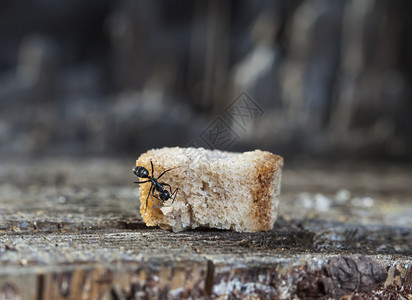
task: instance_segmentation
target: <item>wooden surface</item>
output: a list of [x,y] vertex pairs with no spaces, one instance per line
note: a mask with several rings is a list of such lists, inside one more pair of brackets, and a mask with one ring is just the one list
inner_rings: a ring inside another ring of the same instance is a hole
[[391,165],[363,165],[315,163],[290,166],[286,163],[282,181],[280,215],[273,231],[261,233],[240,233],[206,229],[177,233],[146,227],[138,214],[137,189],[132,183],[135,179],[131,171],[134,160],[84,160],[50,159],[31,162],[17,161],[3,162],[0,168],[0,299],[157,299],[204,298],[233,299],[240,298],[259,299],[272,298],[276,299],[354,296],[388,298],[392,296],[411,299],[412,271],[412,167]]

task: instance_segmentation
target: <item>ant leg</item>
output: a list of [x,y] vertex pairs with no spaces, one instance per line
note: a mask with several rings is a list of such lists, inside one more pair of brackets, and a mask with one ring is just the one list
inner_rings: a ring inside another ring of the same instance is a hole
[[179,189],[180,188],[176,188],[175,191],[171,194],[171,198],[174,194],[175,196],[173,198],[172,202],[173,204],[177,195],[177,193]]
[[153,186],[152,192],[152,196],[155,197],[155,198],[161,200],[154,194],[155,190],[155,187]]
[[150,182],[152,180],[148,180],[146,181],[139,181],[133,182],[137,184],[138,184]]
[[159,203],[154,206],[152,207],[154,208],[158,208],[162,203],[163,205],[164,201],[162,199]]
[[154,206],[151,208],[157,208],[162,204],[164,203],[164,200],[159,199],[154,193],[155,189],[154,187],[152,190],[152,193],[153,197],[154,197],[159,200],[159,203],[158,203]]
[[165,174],[165,173],[177,168],[180,168],[182,166],[177,166],[179,167],[176,167],[166,170],[165,171],[160,174],[162,175],[160,175],[155,179],[157,180]]
[[152,177],[154,176],[154,167],[151,159],[150,161],[151,165]]
[[148,201],[148,200],[150,193],[152,190],[154,186],[153,187],[153,183],[152,183],[149,190],[146,200],[146,202],[145,213],[147,211]]
[[158,200],[162,202],[164,202],[164,200],[160,199],[159,198],[159,197],[155,195],[155,189],[153,186],[152,192],[152,196]]

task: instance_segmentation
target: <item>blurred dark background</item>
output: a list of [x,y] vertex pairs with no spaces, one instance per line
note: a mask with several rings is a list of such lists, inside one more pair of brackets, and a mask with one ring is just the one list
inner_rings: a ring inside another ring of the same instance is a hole
[[[411,93],[412,65],[412,2],[408,0],[296,1],[219,1],[51,0],[0,0],[0,158],[59,156],[135,156],[153,147],[194,145],[235,151],[259,148],[272,151],[288,158],[314,158],[410,161],[412,157]],[[247,103],[256,106],[246,111],[240,125],[229,108],[243,109]],[[227,143],[218,145],[207,139],[219,131],[227,133]]]

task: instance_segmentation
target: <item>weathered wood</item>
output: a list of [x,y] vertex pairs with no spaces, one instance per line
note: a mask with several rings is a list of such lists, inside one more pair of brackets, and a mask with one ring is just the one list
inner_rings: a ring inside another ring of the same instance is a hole
[[0,299],[36,299],[40,290],[39,285],[39,276],[26,272],[23,270],[17,270],[14,267],[8,274],[6,269],[5,271],[3,266],[1,267],[0,284]]
[[280,217],[271,232],[255,233],[239,233],[215,230],[197,230],[177,233],[146,227],[138,214],[137,192],[131,170],[134,162],[107,160],[80,161],[64,160],[43,160],[32,163],[16,162],[3,164],[0,171],[0,298],[43,299],[94,299],[165,298],[171,299],[190,298],[243,298],[336,297],[359,294],[365,297],[399,295],[410,296],[412,281],[411,251],[412,239],[412,201],[412,168],[407,166],[336,166],[332,169],[322,163],[295,167],[286,165],[282,185]]

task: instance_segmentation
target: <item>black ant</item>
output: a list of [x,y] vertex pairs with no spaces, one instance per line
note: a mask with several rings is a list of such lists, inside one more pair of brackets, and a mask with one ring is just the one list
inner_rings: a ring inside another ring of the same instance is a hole
[[[148,170],[141,166],[137,166],[132,170],[135,175],[140,178],[147,178],[150,180],[142,181],[133,182],[138,184],[152,182],[146,199],[146,212],[148,204],[148,200],[150,193],[157,199],[160,201],[158,204],[153,207],[154,208],[158,207],[166,201],[173,197],[172,204],[175,200],[176,196],[179,189],[177,187],[172,193],[172,189],[169,184],[162,182],[158,182],[159,178],[163,176],[165,173],[170,171],[179,167],[168,169],[163,172],[155,179],[153,175],[154,173],[154,169],[152,161],[150,161],[151,165],[151,177],[149,174]],[[158,192],[160,199],[154,194],[155,190]],[[163,187],[165,186],[169,187],[170,192]]]

